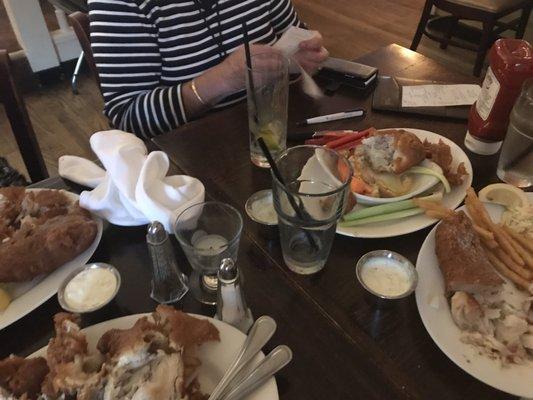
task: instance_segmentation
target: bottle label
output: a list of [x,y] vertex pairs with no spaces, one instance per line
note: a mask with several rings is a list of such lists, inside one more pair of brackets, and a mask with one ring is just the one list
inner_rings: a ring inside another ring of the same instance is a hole
[[479,115],[483,120],[487,120],[494,105],[496,99],[500,90],[500,84],[498,80],[494,74],[491,68],[489,67],[486,74],[482,87],[480,94],[476,103],[476,109]]

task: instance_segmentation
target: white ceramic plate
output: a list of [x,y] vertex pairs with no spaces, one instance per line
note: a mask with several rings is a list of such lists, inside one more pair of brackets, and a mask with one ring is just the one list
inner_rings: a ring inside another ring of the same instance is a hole
[[[87,263],[95,251],[101,239],[103,228],[103,224],[101,219],[93,215],[93,218],[97,225],[97,234],[92,244],[82,253],[72,260],[68,262],[43,278],[39,277],[32,282],[36,285],[28,289],[28,283],[22,283],[20,289],[24,286],[23,293],[12,301],[6,310],[0,313],[0,330],[15,322],[29,313],[56,294],[59,287],[65,278],[75,269]],[[79,200],[79,196],[73,193],[64,191],[74,201]],[[25,189],[37,191],[44,189]]]
[[[428,235],[422,246],[418,256],[416,267],[419,279],[415,294],[418,310],[424,325],[430,336],[445,355],[466,372],[484,383],[511,394],[528,398],[533,398],[533,361],[523,365],[512,365],[502,368],[499,360],[493,360],[482,354],[473,346],[460,342],[461,332],[452,319],[450,309],[444,294],[444,281],[438,265],[438,261],[435,252],[435,227]],[[503,212],[503,207],[492,204],[485,205],[493,221],[499,221]],[[533,201],[533,194],[529,193],[530,201]],[[433,305],[438,303],[438,309]]]
[[[214,388],[234,359],[244,342],[246,337],[242,332],[231,326],[218,320],[199,315],[189,314],[196,317],[209,320],[220,331],[220,342],[212,342],[204,344],[199,348],[198,356],[201,362],[198,372],[198,379],[200,384],[200,388],[203,393],[210,393]],[[126,329],[131,327],[141,317],[150,314],[137,314],[111,320],[100,323],[81,330],[86,334],[89,351],[94,351],[97,343],[101,336],[107,331],[111,329]],[[244,400],[279,400],[277,386],[273,377],[269,381],[245,398]],[[46,347],[44,347],[33,354],[29,357],[34,357],[39,356],[46,357]],[[256,363],[264,357],[262,351],[255,359]]]
[[[347,236],[362,238],[381,238],[398,236],[414,232],[423,229],[433,224],[437,221],[422,214],[393,221],[382,222],[354,227],[343,227],[337,226],[337,233]],[[406,130],[413,133],[421,139],[422,141],[426,139],[430,142],[435,143],[441,140],[450,147],[453,159],[452,168],[455,170],[458,164],[463,162],[468,174],[462,185],[453,187],[450,193],[444,195],[442,202],[443,205],[449,208],[454,209],[461,204],[466,194],[466,189],[472,185],[472,167],[468,157],[459,146],[449,139],[435,133],[419,129],[403,128]]]

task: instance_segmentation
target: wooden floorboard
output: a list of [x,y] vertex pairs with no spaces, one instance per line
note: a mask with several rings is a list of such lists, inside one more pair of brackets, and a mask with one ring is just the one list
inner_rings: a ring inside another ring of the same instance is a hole
[[[397,43],[408,48],[417,25],[424,0],[293,0],[302,20],[306,21],[312,29],[318,29],[322,34],[328,49],[333,56],[351,59],[391,43]],[[48,85],[26,96],[27,104],[50,175],[57,174],[57,160],[60,155],[69,154],[93,158],[87,140],[93,132],[107,128],[107,123],[101,112],[103,105],[96,84],[86,75],[82,75],[80,82],[80,95],[72,95],[68,75],[63,81]],[[443,51],[439,49],[438,45],[424,37],[418,51],[455,69],[470,75],[474,58],[474,53],[454,48]],[[18,170],[25,171],[2,109],[0,115],[0,156],[5,156]]]

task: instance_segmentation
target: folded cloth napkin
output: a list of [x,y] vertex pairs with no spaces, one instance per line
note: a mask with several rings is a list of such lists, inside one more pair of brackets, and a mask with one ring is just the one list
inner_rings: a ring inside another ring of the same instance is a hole
[[166,176],[169,168],[169,158],[163,151],[155,151],[148,154],[146,147],[142,140],[132,134],[116,130],[96,132],[90,139],[91,147],[106,170],[86,159],[73,156],[63,156],[59,158],[59,175],[76,183],[93,188],[93,190],[81,192],[79,205],[117,225],[128,226],[143,225],[156,220],[162,223],[168,232],[172,232],[175,219],[180,212],[189,206],[204,201],[205,191],[203,184],[196,178],[182,175]]

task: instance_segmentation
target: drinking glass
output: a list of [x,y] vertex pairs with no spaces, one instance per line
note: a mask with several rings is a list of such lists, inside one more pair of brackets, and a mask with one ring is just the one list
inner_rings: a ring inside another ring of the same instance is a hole
[[515,104],[511,113],[507,134],[503,143],[497,169],[497,174],[500,179],[515,186],[525,188],[533,185],[533,83],[533,79],[529,79],[524,84],[520,95]]
[[268,168],[269,164],[262,152],[257,142],[257,137],[262,137],[273,156],[277,156],[286,149],[287,131],[288,85],[288,60],[281,54],[259,54],[251,56],[251,69],[247,69],[246,79],[248,114],[250,137],[250,151],[251,161],[259,167]]
[[272,172],[274,206],[277,214],[283,258],[288,268],[299,274],[314,274],[324,267],[330,252],[336,229],[337,220],[341,217],[349,191],[347,190],[352,174],[352,167],[347,159],[335,151],[317,146],[297,146],[284,151],[276,160],[276,165],[282,179],[283,183]]
[[177,217],[174,230],[175,235],[192,267],[192,273],[189,279],[189,286],[196,299],[205,304],[216,304],[218,280],[217,273],[223,259],[230,258],[236,263],[240,238],[243,224],[241,215],[235,208],[222,202],[211,201],[192,205],[186,209]]

